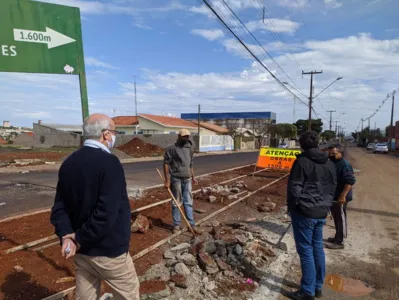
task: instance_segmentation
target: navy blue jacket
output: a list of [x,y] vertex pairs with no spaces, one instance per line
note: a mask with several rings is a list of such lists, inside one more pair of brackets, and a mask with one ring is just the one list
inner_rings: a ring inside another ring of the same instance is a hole
[[[353,186],[356,182],[353,169],[351,165],[346,159],[343,158],[334,162],[336,167],[337,177],[337,187],[335,193],[334,200],[338,200],[340,195],[344,189],[345,184],[351,185]],[[346,197],[346,201],[349,202],[353,199],[352,190],[352,188],[349,193],[348,193]]]
[[334,195],[337,183],[336,172],[334,164],[328,158],[327,154],[318,149],[310,149],[298,155],[294,163],[289,176],[287,188],[287,203],[289,211],[294,211],[310,218],[321,219],[326,217],[333,203]]
[[129,248],[131,211],[127,194],[124,171],[120,162],[117,157],[100,149],[85,146],[76,151],[65,160],[59,171],[59,177],[54,205],[51,214],[51,222],[55,228],[55,232],[60,238],[70,233],[76,233],[76,240],[81,246],[78,253],[90,256],[99,256],[116,257],[127,252]]

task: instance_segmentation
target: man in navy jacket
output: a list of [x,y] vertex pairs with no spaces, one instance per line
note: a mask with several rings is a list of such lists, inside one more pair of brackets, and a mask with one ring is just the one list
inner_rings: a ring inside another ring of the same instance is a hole
[[322,297],[322,290],[325,274],[325,257],[323,245],[323,226],[326,222],[327,215],[332,205],[337,182],[335,166],[328,158],[328,154],[322,151],[318,148],[319,140],[318,134],[312,131],[308,131],[301,135],[299,140],[303,153],[297,156],[290,173],[287,189],[287,203],[289,212],[291,216],[292,224],[297,251],[300,257],[302,274],[300,290],[291,294],[290,299],[307,300],[311,300]]
[[102,279],[114,289],[114,299],[120,299],[139,300],[139,283],[131,256],[129,252],[131,212],[126,187],[126,183],[123,169],[119,159],[109,151],[114,146],[117,133],[112,119],[104,115],[95,114],[88,117],[84,122],[83,129],[86,140],[83,147],[76,151],[65,160],[60,169],[55,200],[51,215],[51,221],[55,228],[56,233],[62,241],[62,255],[67,258],[75,256],[76,276],[76,300],[99,299]]

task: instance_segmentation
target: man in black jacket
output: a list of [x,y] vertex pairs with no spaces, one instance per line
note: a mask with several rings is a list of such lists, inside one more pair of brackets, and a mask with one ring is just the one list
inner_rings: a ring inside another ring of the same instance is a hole
[[95,114],[88,117],[84,123],[83,128],[84,134],[87,139],[82,147],[67,158],[60,168],[55,200],[51,215],[51,221],[55,228],[56,234],[60,237],[62,245],[62,255],[67,258],[75,256],[76,300],[99,299],[102,279],[114,289],[114,299],[120,299],[139,300],[139,283],[131,256],[129,252],[131,214],[123,167],[117,157],[110,153],[110,149],[114,146],[117,133],[112,119],[104,115]]
[[352,199],[352,187],[356,181],[353,169],[351,165],[343,156],[343,146],[339,144],[329,146],[329,158],[336,165],[337,179],[337,187],[335,193],[333,206],[331,208],[331,213],[333,217],[336,231],[335,236],[327,239],[332,244],[327,244],[327,247],[331,249],[344,249],[344,239],[347,234],[347,212],[346,214],[347,205]]
[[289,212],[291,216],[294,235],[297,251],[300,257],[302,273],[301,285],[301,289],[289,296],[293,299],[312,299],[321,297],[325,274],[325,256],[323,246],[323,225],[325,224],[327,215],[332,205],[337,182],[334,164],[328,160],[328,155],[318,148],[319,138],[317,132],[309,131],[301,135],[299,140],[303,153],[299,155],[294,163],[288,180],[287,195],[287,203]]

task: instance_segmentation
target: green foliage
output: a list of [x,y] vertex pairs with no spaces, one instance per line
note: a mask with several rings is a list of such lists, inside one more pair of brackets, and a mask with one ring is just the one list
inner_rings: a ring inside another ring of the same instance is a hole
[[292,138],[296,137],[297,133],[297,129],[296,126],[293,125],[288,123],[279,123],[281,124],[277,124],[270,126],[269,130],[272,136],[273,136],[284,139],[287,138]]
[[[308,130],[308,120],[299,119],[294,125],[297,127],[297,132],[299,136]],[[322,131],[323,123],[321,119],[312,119],[311,122],[311,130],[317,132],[319,135]]]
[[323,140],[328,141],[329,141],[336,138],[336,132],[331,130],[326,130],[319,135],[321,136]]

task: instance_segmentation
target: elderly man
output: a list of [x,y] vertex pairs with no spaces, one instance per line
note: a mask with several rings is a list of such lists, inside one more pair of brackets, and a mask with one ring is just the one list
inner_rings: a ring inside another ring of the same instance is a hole
[[83,126],[83,132],[87,139],[82,147],[67,158],[60,168],[55,200],[51,215],[51,221],[55,228],[56,233],[62,241],[62,255],[67,258],[75,256],[76,276],[76,299],[81,300],[99,299],[102,279],[114,289],[114,299],[139,300],[139,283],[133,262],[129,252],[131,214],[123,168],[118,158],[110,153],[110,149],[114,146],[117,133],[112,119],[102,114],[93,114],[86,119]]
[[352,199],[352,187],[356,181],[353,169],[351,165],[343,156],[343,146],[339,144],[329,146],[329,158],[336,165],[337,179],[337,187],[335,193],[334,200],[335,200],[331,208],[331,212],[334,220],[336,232],[335,236],[327,239],[331,244],[326,244],[327,248],[334,249],[344,249],[344,239],[347,234],[347,212],[346,214],[347,205]]
[[[186,129],[182,129],[179,133],[177,142],[173,145],[168,147],[165,151],[164,158],[164,166],[165,188],[171,188],[173,194],[177,201],[183,202],[183,204],[187,219],[196,234],[201,234],[203,231],[196,227],[193,214],[193,207],[192,184],[197,184],[194,173],[193,166],[193,155],[194,153],[190,139],[190,131]],[[180,228],[181,216],[178,208],[173,201],[172,201],[173,233],[179,232]]]
[[294,163],[288,180],[287,195],[287,203],[289,212],[291,216],[295,242],[300,259],[302,274],[300,290],[290,295],[290,299],[305,300],[310,300],[322,297],[322,290],[325,274],[325,257],[323,245],[323,226],[326,222],[326,218],[332,204],[336,186],[336,171],[333,163],[328,160],[328,155],[318,148],[319,140],[318,134],[312,131],[308,131],[301,135],[299,140],[303,153],[298,156]]

